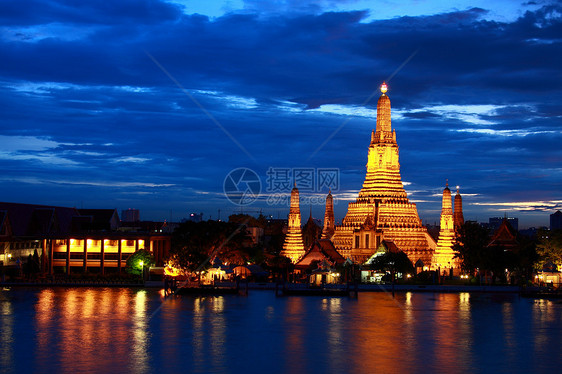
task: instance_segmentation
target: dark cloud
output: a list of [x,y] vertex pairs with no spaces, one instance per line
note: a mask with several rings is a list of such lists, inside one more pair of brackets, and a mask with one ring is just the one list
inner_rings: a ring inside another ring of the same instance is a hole
[[[340,168],[343,190],[359,190],[363,180],[370,131],[376,120],[352,111],[365,107],[375,109],[380,81],[392,77],[389,83],[399,145],[403,180],[411,183],[412,198],[427,201],[417,204],[423,218],[434,220],[439,213],[439,193],[447,178],[478,202],[562,199],[559,194],[562,129],[560,112],[562,7],[549,4],[510,23],[485,20],[486,10],[475,8],[421,17],[404,17],[366,22],[367,12],[322,12],[329,2],[311,2],[283,13],[263,9],[263,2],[247,2],[245,11],[211,19],[202,15],[185,15],[175,6],[159,1],[102,2],[1,2],[0,64],[0,135],[47,139],[57,144],[47,149],[0,152],[0,162],[5,178],[1,192],[8,200],[73,205],[85,200],[85,205],[139,207],[157,218],[172,209],[213,210],[228,204],[221,196],[223,178],[234,167],[249,166],[265,178],[269,166]],[[466,212],[486,217],[490,212],[466,199]],[[153,56],[190,94],[185,94],[147,55]],[[329,111],[328,103],[347,109],[344,115]],[[335,208],[341,217],[346,211],[344,201]],[[323,148],[318,149],[340,126],[340,130]],[[315,216],[322,216],[322,207],[314,207]],[[254,159],[247,157],[236,142],[246,149]],[[285,1],[275,9],[294,4]],[[412,54],[410,62],[396,70]],[[263,205],[265,210],[284,210]]]
[[30,26],[57,22],[64,23],[88,25],[95,24],[114,26],[121,23],[152,24],[177,19],[181,14],[181,10],[178,6],[158,0],[133,0],[107,1],[88,1],[78,2],[70,0],[5,0],[0,3],[0,21],[2,25]]

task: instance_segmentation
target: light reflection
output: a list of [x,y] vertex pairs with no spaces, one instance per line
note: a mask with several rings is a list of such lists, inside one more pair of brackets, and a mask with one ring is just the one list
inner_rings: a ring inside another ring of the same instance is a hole
[[134,367],[136,372],[147,372],[149,357],[147,350],[148,330],[147,302],[146,291],[142,290],[135,294],[129,289],[101,289],[74,288],[70,289],[45,289],[38,293],[38,298],[35,304],[35,323],[37,330],[37,339],[36,356],[39,362],[57,362],[63,372],[94,372],[115,370],[115,363],[110,360],[99,360],[105,357],[120,357],[118,367]]
[[395,299],[389,294],[370,293],[365,295],[361,294],[355,313],[358,317],[353,321],[354,327],[349,338],[353,345],[355,354],[351,358],[355,367],[361,368],[360,372],[380,372],[381,368],[386,368],[393,372],[406,372],[404,353],[404,329],[403,318],[404,312],[399,301]]
[[14,341],[14,333],[13,329],[14,327],[13,308],[11,300],[4,299],[4,295],[0,294],[1,299],[0,300],[0,362],[0,368],[10,368],[14,366],[13,359],[13,350],[12,346]]
[[138,290],[135,296],[134,305],[134,325],[133,340],[134,340],[132,361],[134,364],[134,368],[136,372],[148,372],[149,370],[148,364],[147,339],[148,341],[147,327],[148,321],[146,313],[147,305],[146,294],[146,290]]
[[[556,312],[555,304],[552,301],[543,299],[534,300],[532,309],[533,311],[533,327],[535,331],[539,331],[550,328],[550,326],[557,322],[557,318],[560,318],[560,314]],[[534,333],[534,345],[535,351],[541,351],[550,344],[559,345],[561,342],[551,341],[550,342],[547,334]]]
[[288,358],[285,362],[287,366],[286,372],[295,373],[299,373],[306,372],[304,365],[305,361],[303,354],[305,350],[303,339],[303,333],[305,329],[303,325],[304,305],[304,299],[300,297],[291,297],[286,299],[286,309],[284,325],[286,326],[285,332],[286,346],[284,356]]
[[344,343],[344,336],[343,336],[345,328],[344,324],[345,322],[342,316],[342,299],[338,297],[336,298],[330,298],[327,303],[328,307],[327,309],[329,313],[328,328],[328,349],[330,353],[331,363],[331,367],[334,371],[345,372],[346,366],[347,358],[340,354],[339,354],[342,350],[342,346]]
[[504,329],[503,334],[504,339],[507,349],[508,347],[507,351],[513,354],[513,350],[516,345],[515,336],[515,324],[513,314],[513,307],[511,303],[505,302],[502,304],[503,326]]
[[194,362],[196,366],[194,371],[199,371],[204,369],[205,356],[204,352],[205,334],[203,328],[204,316],[204,312],[202,304],[203,298],[195,298],[193,302],[193,337],[192,341]]
[[451,294],[440,294],[436,295],[436,313],[433,326],[435,333],[435,339],[439,347],[435,351],[435,368],[453,368],[457,366],[459,370],[463,370],[463,351],[464,347],[460,346],[458,342],[463,338],[460,334],[460,327],[461,323],[458,313],[458,306],[461,295]]
[[[243,367],[239,360],[255,360],[257,366],[266,362],[265,372],[299,372],[316,370],[320,372],[409,372],[424,367],[427,371],[450,372],[486,371],[482,366],[494,358],[497,351],[512,351],[505,355],[505,369],[527,371],[536,367],[551,367],[556,361],[560,338],[560,303],[543,300],[533,300],[475,294],[396,293],[396,297],[383,293],[361,293],[359,299],[294,297],[276,298],[267,293],[252,293],[246,298],[167,298],[159,313],[152,316],[152,304],[161,305],[157,290],[65,288],[30,290],[18,290],[24,297],[10,299],[10,293],[0,293],[0,366],[19,372],[31,372],[47,362],[52,372],[179,372],[183,370],[194,372],[240,372]],[[250,348],[261,357],[247,356],[248,348],[242,342],[263,344]],[[25,341],[21,337],[28,335],[31,330],[34,334],[32,339]],[[22,363],[20,358],[29,353],[29,362]],[[251,305],[253,312],[246,314],[245,307]],[[24,308],[26,302],[33,314]]]
[[459,295],[458,311],[459,325],[459,339],[458,343],[462,345],[467,348],[466,354],[469,361],[472,354],[473,336],[472,332],[473,328],[470,303],[470,293],[466,292],[461,292]]
[[37,331],[38,355],[40,357],[48,357],[48,349],[51,343],[49,333],[52,323],[52,314],[54,306],[54,292],[50,289],[45,289],[40,292],[38,300],[35,306]]
[[213,371],[219,372],[223,372],[226,368],[224,347],[226,342],[226,323],[223,312],[224,312],[224,308],[225,298],[222,296],[218,296],[210,299],[212,306],[213,315],[211,321],[211,360]]

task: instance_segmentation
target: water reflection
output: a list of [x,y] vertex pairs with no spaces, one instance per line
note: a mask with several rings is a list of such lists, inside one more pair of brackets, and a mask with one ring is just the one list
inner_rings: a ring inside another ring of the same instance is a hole
[[210,298],[211,310],[213,314],[213,318],[211,320],[211,330],[210,334],[211,340],[211,359],[213,371],[219,372],[223,372],[226,367],[225,354],[224,350],[226,341],[226,323],[224,315],[224,303],[225,301],[223,296],[217,296],[219,297]]
[[13,367],[13,349],[14,333],[13,326],[14,328],[13,308],[11,303],[8,299],[4,297],[4,294],[0,294],[0,360],[0,368],[8,368]]
[[[110,363],[107,357],[119,357],[119,367],[125,366],[131,368],[136,372],[149,372],[148,334],[147,297],[145,290],[133,291],[126,289],[92,289],[73,288],[65,290],[45,289],[39,291],[35,309],[36,340],[37,344],[36,354],[39,362],[57,362],[64,372],[87,372],[104,370],[113,371],[115,363]],[[57,348],[53,352],[54,344]]]
[[533,322],[533,328],[540,333],[534,334],[533,347],[535,352],[548,351],[554,349],[558,349],[562,343],[562,339],[559,338],[562,336],[562,329],[558,328],[558,336],[548,333],[557,328],[555,326],[559,326],[562,320],[562,315],[560,312],[560,308],[561,304],[548,300],[533,300],[532,306]]
[[310,297],[275,297],[272,292],[251,292],[249,296],[191,297],[162,299],[156,290],[56,288],[36,290],[18,290],[0,294],[0,366],[8,372],[243,372],[287,373],[294,372],[413,372],[420,371],[454,372],[487,371],[543,371],[560,368],[559,348],[562,331],[562,304],[548,301],[528,300],[509,295],[407,293],[403,294],[361,293],[358,299]]
[[288,372],[295,373],[306,372],[304,351],[305,351],[303,334],[306,327],[303,325],[304,309],[304,299],[297,297],[288,297],[286,303],[287,308],[286,310],[284,324],[286,327],[285,333],[286,345],[285,356],[286,358],[285,363]]
[[134,303],[134,317],[133,321],[134,325],[133,334],[133,338],[134,344],[132,362],[136,372],[149,372],[148,360],[149,358],[147,348],[148,340],[147,327],[148,323],[147,316],[147,309],[146,290],[141,290],[136,293]]

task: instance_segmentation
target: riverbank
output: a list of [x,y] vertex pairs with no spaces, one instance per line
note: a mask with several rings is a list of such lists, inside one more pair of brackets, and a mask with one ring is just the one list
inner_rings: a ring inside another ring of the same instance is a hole
[[[419,285],[400,284],[398,285],[385,284],[360,284],[349,286],[354,290],[361,292],[424,292],[447,293],[459,293],[463,292],[476,293],[520,293],[522,289],[518,286],[498,285]],[[61,280],[63,279],[44,282],[0,282],[0,287],[133,287],[156,288],[163,288],[165,284],[161,281],[146,281],[143,283],[140,281],[113,281],[71,280]],[[247,284],[247,289],[252,290],[276,290],[276,283],[250,283]],[[246,288],[246,283],[241,283],[239,288]],[[337,286],[333,285],[329,288],[337,289]],[[345,285],[341,285],[342,289],[348,287]]]
[[[395,292],[435,292],[450,293],[471,292],[494,293],[519,293],[522,289],[518,286],[494,286],[488,285],[482,286],[474,285],[414,285],[402,284],[393,286],[390,284],[357,284],[357,292],[392,292],[394,287]],[[265,290],[276,290],[276,283],[248,283],[248,289],[252,290],[256,290],[260,289]],[[355,291],[355,286],[351,284],[350,288]],[[341,284],[342,288],[347,288],[347,286]],[[338,288],[333,286],[330,288]]]

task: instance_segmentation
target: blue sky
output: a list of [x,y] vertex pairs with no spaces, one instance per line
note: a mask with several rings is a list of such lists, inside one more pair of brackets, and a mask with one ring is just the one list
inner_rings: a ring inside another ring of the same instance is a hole
[[[380,83],[387,81],[400,153],[401,172],[405,187],[425,223],[438,221],[444,181],[460,186],[466,219],[485,221],[491,216],[519,216],[520,227],[547,225],[549,214],[562,207],[562,4],[551,1],[285,1],[65,1],[8,0],[0,2],[0,192],[4,201],[96,208],[141,209],[141,219],[180,219],[193,211],[215,218],[242,211],[225,197],[222,184],[231,170],[244,166],[258,173],[262,184],[260,198],[242,210],[285,217],[289,207],[276,199],[266,176],[269,168],[339,169],[339,187],[334,191],[336,220],[341,220],[362,184]],[[311,205],[314,217],[323,218],[322,188],[301,192],[301,212],[306,220]]]

